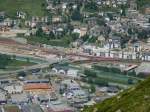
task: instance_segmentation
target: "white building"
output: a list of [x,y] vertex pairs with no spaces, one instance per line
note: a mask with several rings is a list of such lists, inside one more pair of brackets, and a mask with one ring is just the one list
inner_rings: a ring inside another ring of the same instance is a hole
[[4,89],[5,90],[10,94],[22,93],[23,91],[23,89],[22,85],[11,85],[9,86],[5,86]]
[[78,72],[80,70],[73,69],[69,69],[67,72],[67,76],[74,78],[77,78]]

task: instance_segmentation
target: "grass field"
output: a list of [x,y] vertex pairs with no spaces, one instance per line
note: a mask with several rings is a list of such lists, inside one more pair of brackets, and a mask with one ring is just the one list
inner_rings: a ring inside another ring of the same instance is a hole
[[7,14],[11,16],[14,16],[15,15],[17,11],[22,11],[26,12],[29,16],[43,16],[44,14],[44,7],[42,7],[42,4],[45,3],[45,0],[0,0],[0,11],[6,11]]
[[24,61],[16,60],[12,60],[6,67],[5,69],[0,69],[0,71],[5,71],[16,70],[21,68],[25,66],[31,66],[35,64],[35,63]]
[[24,61],[14,60],[7,66],[14,66],[18,67],[23,66],[30,66],[35,64],[35,63]]
[[36,44],[37,43],[50,45],[55,46],[68,47],[71,41],[72,40],[68,37],[66,37],[59,39],[53,39],[47,40],[46,38],[42,37],[35,37],[37,36],[33,37],[27,38],[28,43],[32,44]]

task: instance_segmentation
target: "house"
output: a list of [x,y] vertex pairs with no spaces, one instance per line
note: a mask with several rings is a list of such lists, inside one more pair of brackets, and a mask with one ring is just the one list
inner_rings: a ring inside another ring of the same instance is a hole
[[95,25],[93,28],[92,26],[88,32],[89,35],[92,36],[97,37],[101,35],[101,33],[102,35],[104,31],[104,27],[102,26]]
[[75,103],[73,102],[77,103],[81,103],[82,102],[83,103],[84,101],[84,103],[88,101],[88,94],[83,90],[82,90],[80,86],[76,81],[72,80],[65,80],[61,83],[64,85],[66,85],[67,89],[63,96],[67,98],[71,103]]
[[0,79],[0,85],[6,86],[4,85],[9,85],[15,80],[9,79]]
[[78,33],[80,35],[81,32],[80,29],[75,29],[74,28],[73,33]]
[[85,45],[81,48],[83,49],[83,53],[92,54],[93,49],[92,51],[92,49],[96,46],[90,45]]
[[144,7],[144,10],[145,14],[149,15],[150,13],[150,5],[148,5]]
[[55,66],[57,67],[53,67],[52,70],[54,72],[60,74],[67,74],[68,68],[66,67]]
[[9,27],[13,24],[13,20],[9,19],[11,18],[6,18],[6,20],[5,18],[3,22],[4,26],[8,26]]
[[67,3],[63,3],[62,6],[62,10],[65,11],[67,7]]
[[133,46],[133,51],[136,52],[140,52],[141,50],[141,46],[140,42],[137,42],[132,44],[133,45],[132,48]]
[[5,16],[5,12],[1,11],[0,14],[0,22],[4,20]]
[[142,55],[142,60],[145,61],[150,61],[150,52],[143,52]]
[[110,49],[119,48],[121,47],[121,37],[117,36],[110,36],[109,39],[106,44],[105,47]]
[[69,92],[73,94],[72,95],[69,99],[71,100],[68,100],[72,103],[79,104],[88,102],[89,97],[87,93],[83,90],[79,89],[81,90],[76,90]]
[[71,80],[70,79],[62,81],[61,85],[66,85],[67,87],[67,91],[69,91],[80,90],[80,86],[75,80]]
[[137,59],[137,53],[135,52],[123,52],[123,59],[134,59],[132,60]]
[[77,78],[78,72],[80,70],[72,69],[68,69],[67,74],[68,77]]
[[122,59],[123,55],[124,54],[120,51],[117,51],[113,50],[112,52],[111,50],[109,56],[112,58],[114,58],[119,59],[117,58]]
[[57,22],[61,22],[62,20],[61,16],[53,16],[52,18],[52,22],[55,22],[53,23]]
[[97,26],[97,22],[98,18],[96,17],[92,17],[90,18],[86,18],[85,20],[88,24],[88,29],[89,29],[95,26],[96,24]]
[[105,40],[104,36],[100,35],[97,40],[101,47],[104,47]]
[[72,42],[72,46],[75,47],[80,47],[82,45],[83,41],[83,40],[79,38],[80,39],[78,39],[74,42]]
[[1,90],[0,93],[0,106],[2,104],[6,104],[7,103],[6,94],[6,93]]
[[93,48],[92,50],[92,54],[96,56],[105,57],[109,57],[109,53],[108,55],[109,51],[110,50],[103,48]]
[[25,12],[21,12],[17,11],[17,17],[23,19],[25,19],[26,15],[26,13]]
[[58,28],[54,31],[55,35],[60,36],[63,34],[64,30],[64,29],[60,27]]
[[85,27],[81,27],[80,30],[80,37],[81,37],[87,34],[87,28]]

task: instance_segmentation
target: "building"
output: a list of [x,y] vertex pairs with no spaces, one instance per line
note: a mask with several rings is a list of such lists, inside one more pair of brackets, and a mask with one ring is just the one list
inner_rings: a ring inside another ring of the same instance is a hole
[[150,52],[146,52],[142,53],[142,60],[145,61],[150,61]]
[[5,86],[4,89],[6,91],[10,94],[16,94],[24,92],[23,91],[23,86],[21,85],[8,85],[10,86]]
[[27,103],[28,103],[29,100],[27,94],[26,93],[23,93],[19,94],[12,94],[11,97],[11,102],[14,104]]
[[2,91],[0,91],[0,104],[6,104],[7,103],[6,94],[5,96],[6,93]]
[[55,66],[57,67],[53,67],[52,70],[54,72],[60,74],[66,74],[68,70],[69,69],[65,67]]
[[68,69],[67,74],[67,76],[73,78],[77,78],[78,72],[80,70],[72,69]]
[[145,14],[149,15],[150,13],[150,5],[148,5],[144,7],[144,10]]
[[39,94],[43,93],[48,94],[52,92],[54,92],[54,88],[48,84],[44,83],[32,83],[34,84],[31,83],[29,84],[24,84],[24,87],[23,88],[25,92],[32,94]]
[[49,79],[40,79],[36,80],[27,80],[23,82],[25,83],[49,83]]

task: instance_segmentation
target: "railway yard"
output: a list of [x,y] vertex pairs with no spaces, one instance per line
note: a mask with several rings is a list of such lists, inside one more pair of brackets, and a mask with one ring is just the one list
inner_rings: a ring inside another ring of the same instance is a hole
[[135,75],[130,74],[135,73],[136,69],[141,66],[142,61],[136,60],[121,60],[117,58],[110,58],[88,55],[82,52],[82,49],[69,48],[49,47],[44,47],[44,45],[38,45],[22,44],[10,39],[0,39],[0,53],[15,56],[16,60],[20,60],[25,61],[29,60],[37,64],[29,66],[25,66],[21,69],[9,71],[1,71],[0,74],[1,90],[6,96],[0,103],[5,105],[1,106],[1,110],[13,109],[11,108],[20,110],[24,112],[29,112],[36,108],[38,112],[47,112],[57,110],[64,110],[64,112],[67,110],[70,112],[77,112],[82,109],[85,105],[92,105],[107,98],[111,97],[115,95],[124,89],[128,88],[132,86],[143,79],[143,77],[139,77]]

